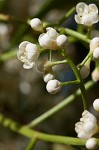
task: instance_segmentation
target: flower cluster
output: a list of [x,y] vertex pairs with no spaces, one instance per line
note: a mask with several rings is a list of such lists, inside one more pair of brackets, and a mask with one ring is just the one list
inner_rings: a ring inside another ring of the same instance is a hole
[[43,72],[43,80],[47,83],[46,87],[47,91],[51,94],[55,94],[60,91],[62,86],[61,87],[61,82],[59,82],[59,81],[55,79],[55,76],[53,70],[51,66],[51,62],[46,60],[44,60],[39,64],[38,62],[37,67],[40,72]]
[[[95,134],[99,132],[99,129],[97,120],[95,116],[88,111],[86,109],[82,114],[82,118],[80,118],[80,122],[77,122],[75,125],[75,130],[77,133],[79,138],[86,140],[86,141],[85,145],[87,149],[92,150],[90,149],[95,149],[97,147],[98,143],[97,139],[93,137],[94,135]],[[99,98],[98,98],[96,99],[95,99],[93,103],[93,107],[95,111],[99,112]]]
[[46,30],[47,32],[40,35],[38,40],[41,47],[43,47],[45,49],[55,50],[59,49],[59,47],[63,48],[66,47],[67,41],[67,37],[66,36],[62,34],[63,35],[59,35],[59,33],[53,28],[50,27],[46,28]]
[[[61,90],[63,84],[59,81],[56,78],[51,63],[52,56],[51,55],[50,59],[42,60],[39,63],[38,59],[41,53],[42,53],[42,49],[49,53],[49,51],[51,52],[52,50],[57,51],[61,50],[66,49],[67,43],[68,43],[67,36],[63,34],[60,34],[56,29],[49,26],[49,27],[44,28],[44,24],[41,20],[37,18],[33,18],[33,19],[29,21],[29,24],[33,30],[38,31],[40,34],[38,38],[38,45],[35,44],[27,41],[23,41],[19,46],[19,50],[17,54],[19,60],[23,62],[23,67],[26,69],[30,69],[36,66],[39,71],[43,73],[43,79],[46,83],[46,90],[51,94],[55,94]],[[80,138],[84,140],[86,140],[86,148],[89,149],[94,149],[97,144],[97,140],[93,137],[98,131],[98,125],[96,117],[88,111],[84,110],[83,114],[82,112],[82,117],[79,122],[78,121],[75,125],[75,130],[77,133],[78,138]],[[97,6],[94,4],[90,4],[88,5],[83,2],[77,4],[76,9],[77,13],[75,16],[75,20],[78,24],[82,24],[89,27],[98,22],[99,21],[98,10]],[[90,47],[89,54],[91,54],[91,56],[87,59],[85,58],[83,62],[79,65],[77,69],[80,69],[80,74],[78,74],[82,79],[86,78],[90,73],[90,64],[92,59],[95,60],[95,64],[99,59],[99,37],[94,37],[90,42]],[[97,82],[99,79],[99,61],[92,73],[92,77],[93,81]],[[99,98],[93,102],[93,108],[97,111],[99,112]],[[61,51],[62,56],[64,56],[63,51]],[[83,81],[79,79],[81,83]],[[75,70],[76,66],[74,66]],[[89,56],[88,54],[87,57]],[[65,59],[67,58],[66,56]],[[67,61],[68,63],[68,58]]]
[[77,15],[75,15],[75,20],[78,24],[82,24],[86,26],[91,26],[99,21],[98,10],[97,6],[94,4],[90,4],[88,5],[83,2],[79,2],[81,3],[78,3],[76,7]]
[[75,125],[75,130],[77,133],[79,138],[84,139],[86,140],[90,138],[96,133],[97,133],[98,129],[97,120],[94,115],[89,112],[90,111],[85,110],[82,114],[82,118],[81,118],[79,123],[78,121]]
[[[45,34],[44,31],[43,26],[43,22],[40,19],[36,18],[35,18],[30,21],[29,22],[30,26],[36,31],[43,32],[42,34],[40,34],[38,39],[39,47],[35,44],[27,41],[23,41],[19,46],[19,51],[17,53],[18,59],[24,63],[23,66],[26,69],[30,69],[34,67],[35,66],[35,62],[37,62],[39,56],[42,48],[46,50],[56,50],[64,48],[66,48],[67,42],[67,36],[63,34],[60,35],[55,29],[51,27],[47,27],[46,30]],[[40,70],[43,70],[44,74],[43,77],[45,82],[47,83],[46,88],[49,93],[54,94],[58,92],[61,88],[61,82],[60,82],[57,80],[56,80],[51,67],[49,65],[48,61],[42,61],[39,65]]]

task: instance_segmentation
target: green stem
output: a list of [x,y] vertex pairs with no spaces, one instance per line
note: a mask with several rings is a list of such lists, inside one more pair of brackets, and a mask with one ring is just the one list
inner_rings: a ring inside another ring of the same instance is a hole
[[[45,120],[50,117],[54,114],[56,113],[63,108],[75,100],[76,97],[81,95],[81,91],[78,89],[75,93],[71,95],[55,106],[40,116],[32,121],[28,124],[29,127],[33,127],[37,125]],[[89,82],[85,84],[85,86],[87,90],[91,88],[89,87],[92,87],[93,83],[94,82],[90,81]]]
[[30,138],[32,139],[33,137],[37,137],[37,139],[49,142],[56,143],[66,144],[73,145],[84,146],[85,144],[85,140],[82,140],[78,138],[69,137],[65,136],[53,135],[43,133],[35,131],[35,130],[30,129],[26,126],[21,126],[16,122],[3,116],[4,115],[0,114],[0,124],[1,124],[5,127],[10,129],[11,130],[17,133],[20,133],[22,135],[28,137],[26,138]]
[[59,28],[58,30],[63,33],[66,34],[70,35],[74,37],[87,43],[90,43],[90,39],[89,39],[84,35],[80,33],[79,33],[76,31],[66,28]]
[[79,80],[74,80],[74,81],[62,82],[61,83],[62,86],[73,84],[79,84],[80,83]]
[[90,38],[90,32],[91,34],[92,25],[91,27],[87,27],[87,33],[86,37],[89,38]]
[[51,62],[51,66],[53,66],[61,64],[66,64],[68,62],[65,60],[61,60],[63,61],[59,61]]
[[60,20],[55,24],[59,25],[62,24],[65,20],[69,18],[75,11],[75,7],[72,7]]
[[10,51],[3,54],[1,54],[0,59],[0,61],[3,61],[8,60],[14,57],[16,57],[16,52],[17,54],[16,50],[11,51],[13,50]]
[[33,147],[34,149],[36,142],[37,144],[37,138],[35,137],[31,139],[30,142],[26,148],[26,150],[33,150]]
[[80,68],[81,69],[85,63],[86,63],[89,58],[90,58],[90,62],[91,61],[92,55],[94,53],[90,52],[89,52],[85,58],[78,66],[78,68]]
[[48,59],[51,63],[52,60],[52,50],[49,50],[49,54]]
[[80,72],[77,68],[72,60],[68,57],[67,56],[65,53],[65,49],[64,51],[64,55],[66,59],[71,67],[78,81],[80,81],[79,84],[82,95],[83,105],[85,111],[87,108],[87,98],[85,89],[83,81],[81,77]]
[[79,69],[78,69],[74,63],[65,53],[65,49],[63,49],[61,53],[65,58],[71,67],[76,77],[76,78],[79,82],[80,89],[82,94],[83,106],[85,111],[87,108],[87,98],[84,84],[81,76],[80,73]]

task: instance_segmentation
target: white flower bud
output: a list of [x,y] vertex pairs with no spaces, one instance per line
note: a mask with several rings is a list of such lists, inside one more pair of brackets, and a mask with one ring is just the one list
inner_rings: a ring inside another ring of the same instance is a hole
[[48,81],[48,82],[46,86],[47,91],[51,94],[55,94],[60,91],[61,87],[61,85],[59,81],[55,79],[53,80]]
[[86,143],[86,148],[90,150],[95,149],[97,145],[97,141],[98,142],[96,138],[91,138],[87,140]]
[[50,39],[56,40],[57,36],[59,35],[55,29],[51,27],[47,27],[46,30],[48,35]]
[[90,51],[92,51],[93,52],[95,48],[99,47],[99,37],[97,37],[93,38],[90,42]]
[[44,82],[45,80],[46,84],[47,82],[54,79],[55,77],[52,72],[50,72],[43,75]]
[[46,33],[44,33],[40,35],[38,40],[41,47],[46,48],[44,49],[49,49],[50,47],[50,39]]
[[99,111],[99,98],[97,99],[95,99],[93,103],[93,107],[98,113]]
[[97,121],[94,115],[89,112],[86,110],[82,113],[82,118],[81,118],[79,123],[78,121],[75,125],[75,130],[77,133],[79,138],[87,140],[85,139],[87,139],[91,138],[94,134],[98,132],[98,126]]
[[34,18],[30,21],[30,25],[35,31],[39,31],[42,32],[43,30],[43,25],[42,21],[38,18]]
[[56,40],[58,46],[64,48],[66,47],[67,43],[67,37],[63,34],[61,35],[59,35]]
[[95,68],[92,73],[91,76],[92,76],[92,80],[95,82],[99,81],[99,69],[97,68]]
[[94,58],[99,59],[99,47],[98,47],[94,49],[93,54]]

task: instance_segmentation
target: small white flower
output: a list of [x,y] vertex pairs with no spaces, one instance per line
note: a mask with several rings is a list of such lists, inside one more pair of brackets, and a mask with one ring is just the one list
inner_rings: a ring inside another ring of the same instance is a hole
[[29,69],[33,68],[33,67],[35,64],[35,62],[38,58],[40,53],[38,47],[34,44],[31,43],[27,41],[22,42],[19,46],[19,51],[17,53],[18,59],[24,63],[23,66],[25,69]]
[[98,22],[99,20],[98,13],[98,9],[96,5],[95,4],[91,4],[87,5],[83,2],[79,2],[81,3],[78,3],[76,7],[77,15],[75,15],[75,21],[79,24],[84,24],[85,26],[89,26],[93,25],[93,24]]
[[98,47],[94,49],[93,54],[94,58],[99,59],[99,47]]
[[86,143],[86,148],[90,150],[95,149],[97,145],[98,142],[96,138],[91,138],[87,140]]
[[99,68],[97,66],[93,71],[91,75],[92,76],[92,80],[95,82],[99,81]]
[[46,83],[49,81],[54,79],[55,77],[53,74],[52,70],[51,72],[49,72],[43,75],[43,78]]
[[64,48],[66,47],[67,43],[67,37],[63,34],[61,35],[59,35],[56,40],[58,46]]
[[42,21],[38,18],[34,18],[30,21],[30,25],[35,31],[39,31],[42,32],[43,30],[43,25]]
[[93,38],[90,42],[90,51],[92,51],[93,52],[95,48],[99,47],[99,37],[97,37]]
[[99,98],[98,98],[94,100],[93,105],[94,109],[98,112],[99,112]]
[[51,94],[55,94],[60,91],[61,87],[61,83],[57,80],[56,79],[52,80],[48,81],[48,82],[46,86],[47,91]]
[[78,121],[75,125],[75,130],[77,133],[79,138],[87,140],[85,139],[87,139],[91,138],[94,134],[98,132],[98,129],[97,120],[94,115],[89,112],[90,111],[85,110],[82,114],[82,118],[81,118],[79,123]]
[[45,30],[47,30],[47,32],[40,35],[38,40],[41,47],[46,49],[57,50],[58,48],[56,41],[57,36],[59,35],[55,29],[50,27],[49,27]]

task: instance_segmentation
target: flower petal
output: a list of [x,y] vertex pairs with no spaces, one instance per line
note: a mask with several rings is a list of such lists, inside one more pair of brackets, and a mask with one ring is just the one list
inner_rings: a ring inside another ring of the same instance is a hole
[[30,69],[34,67],[35,66],[35,62],[27,62],[29,61],[25,62],[23,65],[23,68],[28,69]]
[[56,40],[57,36],[59,35],[55,29],[54,28],[48,27],[47,30],[48,37],[53,40]]
[[75,15],[75,19],[76,23],[81,24],[81,17],[79,15]]
[[77,4],[76,9],[77,13],[79,13],[81,15],[86,12],[87,14],[88,10],[87,8],[89,7],[83,2],[81,2]]
[[89,7],[88,5],[90,12],[93,12],[98,13],[98,9],[96,5],[94,4],[89,4]]

